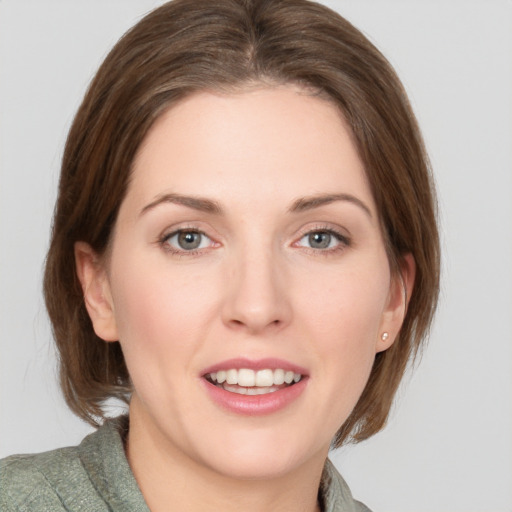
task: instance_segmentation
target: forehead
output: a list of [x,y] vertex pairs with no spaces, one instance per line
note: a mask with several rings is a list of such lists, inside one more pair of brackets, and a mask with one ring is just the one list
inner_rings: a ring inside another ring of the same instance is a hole
[[128,195],[145,202],[158,194],[170,192],[203,195],[228,199],[261,198],[264,203],[319,193],[350,193],[358,196],[374,208],[364,168],[353,140],[351,132],[341,114],[333,103],[291,86],[253,89],[229,95],[206,92],[196,93],[166,111],[154,124],[140,148],[134,162],[132,179]]

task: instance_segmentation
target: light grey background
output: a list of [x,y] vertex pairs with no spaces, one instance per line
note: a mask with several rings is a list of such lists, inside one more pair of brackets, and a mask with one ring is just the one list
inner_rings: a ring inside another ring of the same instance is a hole
[[[444,253],[443,291],[440,309],[428,349],[420,366],[403,386],[387,430],[366,443],[339,451],[332,456],[356,495],[377,512],[510,512],[512,508],[512,1],[503,0],[383,0],[326,1],[371,37],[395,66],[406,85],[423,129],[439,187]],[[55,380],[55,359],[41,293],[41,278],[64,138],[87,84],[106,52],[126,29],[161,0],[0,0],[0,443],[0,456],[18,452],[34,452],[77,443],[91,429],[72,416],[64,405]]]

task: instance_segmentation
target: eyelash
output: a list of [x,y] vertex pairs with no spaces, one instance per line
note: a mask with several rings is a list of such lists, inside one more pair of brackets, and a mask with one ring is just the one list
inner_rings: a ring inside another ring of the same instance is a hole
[[180,257],[196,256],[204,252],[206,248],[202,248],[194,249],[190,250],[178,249],[169,244],[169,241],[175,236],[181,234],[195,234],[200,235],[207,238],[214,244],[213,240],[205,233],[197,228],[191,227],[182,227],[169,233],[163,234],[158,240],[159,245],[167,252]]
[[[307,251],[316,255],[322,255],[327,256],[344,250],[352,245],[351,238],[328,226],[318,226],[304,231],[297,240],[291,245],[297,247],[301,247]],[[216,244],[205,232],[193,227],[182,227],[171,232],[163,234],[158,240],[159,245],[167,252],[177,256],[186,257],[198,256],[210,247],[188,250],[174,248],[169,242],[173,237],[182,234],[197,234],[210,240],[212,245]],[[301,240],[314,234],[326,234],[335,238],[338,243],[335,247],[329,248],[322,248],[306,247],[298,245]]]
[[351,246],[352,242],[351,238],[328,226],[322,225],[324,226],[316,226],[315,228],[307,230],[301,234],[299,239],[292,245],[296,246],[303,239],[313,234],[327,234],[335,238],[338,243],[335,247],[322,249],[310,247],[303,247],[303,249],[316,255],[329,256],[342,251]]

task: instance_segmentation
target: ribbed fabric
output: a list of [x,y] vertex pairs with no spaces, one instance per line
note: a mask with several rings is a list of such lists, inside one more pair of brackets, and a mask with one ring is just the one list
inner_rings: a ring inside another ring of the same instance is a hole
[[[14,455],[0,461],[0,511],[8,512],[150,512],[132,473],[125,455],[122,438],[126,431],[128,425],[126,416],[107,421],[100,429],[85,438],[79,446],[59,449],[35,455]],[[368,508],[354,500],[347,485],[330,461],[327,461],[323,472],[319,495],[325,512],[370,512]]]

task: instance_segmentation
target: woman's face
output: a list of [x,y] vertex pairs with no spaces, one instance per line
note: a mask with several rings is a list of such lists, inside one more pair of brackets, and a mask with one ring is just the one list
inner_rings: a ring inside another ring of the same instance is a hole
[[[130,186],[120,210],[107,263],[89,273],[86,252],[77,248],[79,273],[93,276],[87,303],[97,333],[106,340],[119,339],[134,386],[130,418],[162,453],[226,475],[253,478],[281,475],[305,464],[324,460],[332,437],[353,409],[367,381],[376,352],[388,348],[397,333],[402,315],[401,293],[392,281],[375,206],[362,164],[344,121],[332,104],[292,87],[257,89],[233,95],[196,94],[169,110],[155,124],[137,154]],[[391,334],[384,342],[381,337],[384,330]]]

